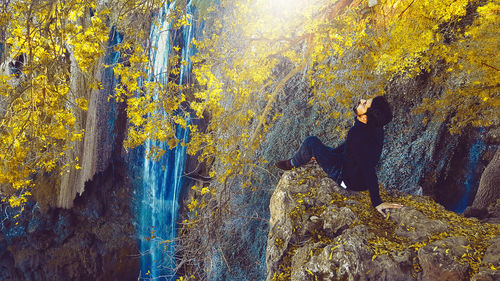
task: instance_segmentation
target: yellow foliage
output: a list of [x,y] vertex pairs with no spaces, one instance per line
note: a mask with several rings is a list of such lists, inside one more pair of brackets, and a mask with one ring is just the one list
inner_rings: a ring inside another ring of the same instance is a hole
[[[3,58],[11,59],[16,66],[12,75],[0,74],[0,103],[2,107],[0,118],[0,183],[3,200],[10,202],[12,207],[20,207],[26,202],[29,189],[34,188],[33,178],[38,174],[48,173],[59,174],[65,169],[80,169],[78,159],[70,157],[75,142],[82,140],[84,132],[77,120],[77,114],[88,109],[88,102],[83,93],[70,93],[70,78],[73,73],[80,72],[85,76],[86,85],[90,89],[100,89],[101,83],[94,78],[94,73],[108,46],[108,38],[111,26],[122,27],[129,24],[132,18],[142,12],[150,16],[152,9],[156,9],[161,5],[160,1],[139,1],[128,1],[116,0],[109,3],[113,10],[96,1],[27,1],[13,0],[0,7],[0,27],[2,34]],[[131,61],[148,61],[143,49],[137,48],[139,55],[131,55]],[[142,33],[139,28],[130,37],[144,42],[133,35]],[[130,15],[125,16],[119,12],[128,11]]]

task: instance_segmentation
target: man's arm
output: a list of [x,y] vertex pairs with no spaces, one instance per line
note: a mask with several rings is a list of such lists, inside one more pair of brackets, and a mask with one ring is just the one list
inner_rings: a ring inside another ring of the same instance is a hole
[[370,145],[363,142],[366,141],[363,137],[353,132],[354,134],[350,136],[348,134],[348,139],[352,144],[355,152],[354,157],[359,169],[360,175],[365,181],[369,192],[372,206],[385,217],[386,215],[383,210],[391,208],[401,208],[402,205],[391,203],[383,202],[379,194],[378,179],[375,168],[379,160],[379,157],[376,151],[369,149]]
[[388,215],[383,211],[386,209],[397,209],[403,207],[403,205],[394,203],[383,202],[377,206],[376,205],[376,210],[384,216],[386,217]]
[[372,171],[369,169],[364,170],[363,175],[367,180],[367,183],[371,201],[372,205],[381,215],[385,217],[388,215],[383,211],[386,209],[400,208],[404,206],[399,204],[394,203],[382,202],[381,198],[379,193],[378,180],[375,169],[373,166]]
[[360,168],[361,176],[365,179],[365,183],[367,186],[369,193],[372,205],[375,208],[382,203],[382,201],[379,192],[378,182],[378,178],[376,174],[375,167],[370,167],[363,165]]
[[369,143],[365,136],[358,130],[352,130],[348,133],[347,140],[349,147],[352,152],[350,156],[354,159],[350,159],[356,164],[359,175],[363,180],[364,183],[369,191],[371,202],[374,208],[382,203],[379,193],[378,180],[375,168],[378,161],[377,153],[374,149],[373,143]]

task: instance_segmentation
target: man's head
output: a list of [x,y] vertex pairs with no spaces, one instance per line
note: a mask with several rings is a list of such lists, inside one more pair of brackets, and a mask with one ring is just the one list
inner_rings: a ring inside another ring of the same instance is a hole
[[358,120],[364,123],[374,127],[381,127],[385,125],[391,121],[393,116],[391,108],[384,96],[378,96],[374,98],[367,100],[361,99],[358,105],[353,108],[353,109],[357,116]]

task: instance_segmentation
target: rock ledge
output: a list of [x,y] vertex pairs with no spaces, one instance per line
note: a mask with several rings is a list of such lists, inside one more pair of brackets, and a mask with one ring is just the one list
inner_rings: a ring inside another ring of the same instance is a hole
[[365,192],[357,193],[347,191],[340,187],[323,172],[314,162],[313,163],[300,168],[285,172],[277,186],[270,202],[270,231],[268,236],[266,256],[267,270],[267,280],[500,280],[500,226],[496,224],[481,223],[476,219],[469,219],[448,211],[428,198],[420,196],[411,196],[394,192],[381,192],[383,200],[401,203],[406,207],[391,211],[388,218],[384,218],[371,207],[369,196]]

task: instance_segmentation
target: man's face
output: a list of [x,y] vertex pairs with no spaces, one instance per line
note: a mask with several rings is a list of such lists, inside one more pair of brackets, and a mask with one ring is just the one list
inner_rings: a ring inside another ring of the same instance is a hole
[[372,102],[373,99],[367,99],[369,100],[361,99],[358,105],[354,106],[353,110],[357,116],[361,116],[364,115],[371,106]]

